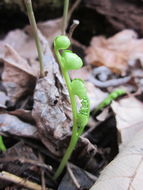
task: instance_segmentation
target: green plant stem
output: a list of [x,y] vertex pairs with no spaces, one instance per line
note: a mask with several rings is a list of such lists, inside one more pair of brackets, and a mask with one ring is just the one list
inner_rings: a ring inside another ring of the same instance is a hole
[[68,14],[69,0],[65,0],[64,3],[64,8],[63,17],[62,30],[62,34],[65,35],[66,28],[67,26]]
[[55,180],[59,177],[68,161],[68,160],[70,157],[76,145],[78,140],[78,136],[74,136],[72,135],[69,146],[68,147],[61,162],[60,163],[60,164],[53,178]]
[[4,152],[5,150],[6,152],[6,147],[5,147],[2,136],[0,136],[0,150]]
[[27,12],[30,24],[31,24],[33,31],[34,36],[37,49],[39,59],[40,67],[40,77],[44,77],[44,73],[43,60],[43,52],[40,41],[38,34],[38,31],[35,18],[32,6],[32,4],[31,0],[25,0],[25,3],[27,8]]
[[63,67],[61,58],[59,53],[58,50],[55,50],[55,53],[57,57],[58,61],[60,64],[60,65],[62,72],[63,75],[68,89],[71,103],[72,110],[73,116],[73,121],[72,136],[68,147],[60,164],[53,178],[55,180],[59,177],[67,163],[67,162],[71,155],[77,143],[79,137],[77,133],[77,121],[76,123],[77,117],[76,119],[77,115],[77,112],[75,96],[73,95],[70,84],[71,84],[71,81],[69,76],[67,72]]

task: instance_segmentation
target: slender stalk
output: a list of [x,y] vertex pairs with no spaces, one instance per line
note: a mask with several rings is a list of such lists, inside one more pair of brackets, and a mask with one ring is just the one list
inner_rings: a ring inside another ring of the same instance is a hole
[[6,148],[4,144],[2,136],[0,136],[0,150],[5,151],[6,151]]
[[63,67],[61,58],[59,53],[58,50],[55,50],[55,53],[57,57],[58,61],[60,64],[60,65],[62,72],[63,75],[68,89],[71,103],[72,110],[73,116],[73,121],[72,136],[68,147],[61,162],[60,163],[60,164],[53,178],[55,180],[59,177],[67,163],[67,162],[69,159],[76,145],[78,140],[77,129],[77,121],[76,123],[77,117],[76,119],[77,115],[77,110],[75,97],[72,92],[70,84],[71,84],[71,81],[69,76],[67,72],[68,71],[65,71]]
[[60,164],[53,178],[55,180],[59,177],[62,172],[64,168],[67,163],[67,162],[71,155],[77,143],[78,139],[79,138],[72,135],[69,146],[68,147],[61,162],[60,163]]
[[64,9],[63,16],[62,29],[62,34],[65,35],[66,28],[67,26],[68,14],[69,0],[65,0],[64,3]]
[[39,59],[40,67],[40,77],[44,77],[44,73],[43,62],[43,52],[40,41],[38,34],[38,31],[35,18],[32,6],[32,4],[31,0],[25,0],[25,3],[27,8],[27,12],[30,24],[31,24],[33,31],[34,36],[37,49]]

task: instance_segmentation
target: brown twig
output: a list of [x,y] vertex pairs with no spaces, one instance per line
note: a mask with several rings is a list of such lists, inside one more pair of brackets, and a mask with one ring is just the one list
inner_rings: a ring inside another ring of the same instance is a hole
[[28,159],[20,157],[16,157],[15,155],[15,157],[1,158],[0,159],[1,164],[3,162],[13,162],[18,160],[18,161],[22,163],[26,163],[40,167],[44,169],[46,169],[51,172],[52,169],[51,166],[49,166],[39,161]]
[[69,11],[68,16],[67,22],[69,22],[69,21],[71,17],[71,16],[76,8],[77,8],[81,1],[82,0],[76,0],[75,2]]
[[79,24],[79,20],[73,20],[73,22],[71,26],[70,25],[69,36],[70,40],[71,39],[74,31],[75,31],[76,28]]
[[42,187],[40,185],[30,181],[17,176],[13,174],[9,173],[5,171],[1,171],[3,172],[0,172],[0,179],[12,182],[13,183],[17,184],[21,186],[23,186],[30,189],[35,190],[42,190]]
[[72,171],[69,164],[67,164],[67,170],[73,182],[77,188],[78,189],[80,189],[80,185],[77,180]]

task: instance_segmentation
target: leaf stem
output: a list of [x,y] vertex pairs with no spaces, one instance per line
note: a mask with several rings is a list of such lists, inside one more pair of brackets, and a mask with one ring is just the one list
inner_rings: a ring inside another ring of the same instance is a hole
[[63,16],[62,29],[62,34],[65,35],[66,27],[67,27],[68,15],[68,14],[69,0],[65,0],[64,3],[64,9]]
[[25,0],[26,8],[27,8],[27,12],[30,24],[31,24],[33,31],[34,36],[37,49],[39,59],[40,67],[40,77],[44,77],[44,73],[43,62],[43,52],[40,41],[38,34],[38,31],[35,18],[32,6],[32,4],[31,0]]

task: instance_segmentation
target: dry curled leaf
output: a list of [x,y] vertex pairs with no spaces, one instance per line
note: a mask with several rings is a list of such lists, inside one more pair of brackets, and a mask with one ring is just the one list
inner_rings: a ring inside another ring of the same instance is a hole
[[143,182],[142,184],[143,176],[143,129],[141,129],[136,135],[135,137],[130,139],[131,142],[124,148],[110,164],[102,171],[101,175],[97,181],[92,187],[90,190],[138,190],[142,190],[143,188]]
[[119,131],[121,136],[121,140],[123,144],[124,145],[129,142],[130,142],[130,140],[135,134],[136,133],[142,128],[143,124],[143,114],[142,116],[143,110],[143,104],[135,98],[133,97],[122,98],[119,102],[113,101],[111,105],[111,106],[116,115],[115,117],[116,117],[117,124],[117,128]]
[[91,41],[91,45],[86,51],[86,58],[85,58],[87,63],[93,64],[97,66],[103,65],[110,68],[113,71],[119,73],[123,73],[127,72],[128,64],[133,64],[138,60],[140,60],[142,64],[143,62],[143,55],[142,57],[143,51],[143,39],[138,39],[137,34],[137,33],[132,30],[123,30],[112,37],[107,39],[106,38],[101,36],[99,37],[93,37]]

